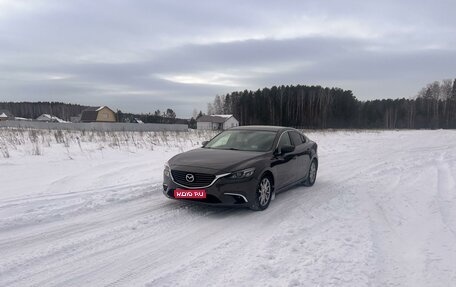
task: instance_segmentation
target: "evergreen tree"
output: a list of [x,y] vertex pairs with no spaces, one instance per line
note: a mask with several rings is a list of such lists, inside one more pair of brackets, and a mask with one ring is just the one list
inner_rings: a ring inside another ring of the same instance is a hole
[[452,88],[451,99],[456,100],[456,80],[455,78],[453,84]]

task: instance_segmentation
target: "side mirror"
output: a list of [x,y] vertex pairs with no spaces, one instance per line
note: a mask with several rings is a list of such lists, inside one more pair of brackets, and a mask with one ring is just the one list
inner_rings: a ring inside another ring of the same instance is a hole
[[203,141],[202,144],[203,148],[209,141]]
[[282,145],[280,152],[281,150],[281,154],[284,154],[292,152],[295,150],[295,147],[291,145],[284,145],[283,147]]

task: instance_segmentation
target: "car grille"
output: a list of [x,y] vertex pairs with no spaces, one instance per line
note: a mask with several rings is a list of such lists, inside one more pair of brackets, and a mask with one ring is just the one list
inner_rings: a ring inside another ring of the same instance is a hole
[[[187,172],[185,171],[172,170],[171,172],[174,180],[176,183],[189,187],[202,187],[210,185],[214,180],[215,179],[215,175],[200,173]],[[194,178],[194,182],[188,182],[186,178],[187,174],[191,174]]]

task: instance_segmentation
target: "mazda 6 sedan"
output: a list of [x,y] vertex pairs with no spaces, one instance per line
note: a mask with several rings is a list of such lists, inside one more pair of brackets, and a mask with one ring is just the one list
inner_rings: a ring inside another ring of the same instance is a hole
[[211,204],[249,207],[254,210],[263,210],[267,208],[276,194],[298,184],[312,186],[316,180],[318,165],[317,144],[296,129],[284,127],[266,126],[244,126],[230,129],[222,132],[207,142],[203,142],[202,147],[179,154],[173,157],[165,164],[163,190],[164,195],[170,198]]

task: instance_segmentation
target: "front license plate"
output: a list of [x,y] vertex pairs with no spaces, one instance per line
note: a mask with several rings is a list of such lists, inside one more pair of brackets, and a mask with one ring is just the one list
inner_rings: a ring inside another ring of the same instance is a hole
[[179,189],[175,189],[174,192],[174,198],[185,199],[205,199],[206,197],[206,191],[203,189],[191,190]]

